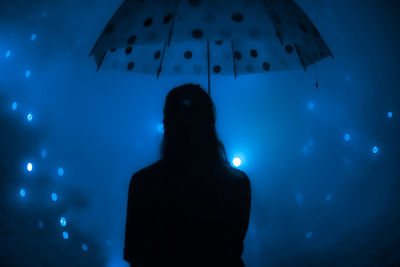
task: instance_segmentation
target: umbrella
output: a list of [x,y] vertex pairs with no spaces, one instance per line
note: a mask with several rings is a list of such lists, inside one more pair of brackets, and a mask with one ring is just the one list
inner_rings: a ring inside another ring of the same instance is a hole
[[305,13],[293,0],[125,0],[112,17],[94,46],[89,56],[94,56],[98,71],[101,66],[131,72],[154,74],[157,78],[162,74],[203,74],[208,76],[208,92],[210,95],[210,75],[232,75],[236,78],[239,75],[305,68],[329,56],[333,56],[319,32]]

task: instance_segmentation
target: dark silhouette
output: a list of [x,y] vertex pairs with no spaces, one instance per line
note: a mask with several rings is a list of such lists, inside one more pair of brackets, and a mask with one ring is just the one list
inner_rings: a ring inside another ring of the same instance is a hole
[[164,137],[161,148],[161,160],[135,173],[132,178],[129,187],[125,240],[124,259],[134,267],[151,266],[188,266],[244,266],[241,256],[243,251],[243,242],[248,228],[251,198],[250,181],[244,172],[231,167],[226,157],[225,150],[218,138],[215,127],[215,108],[209,95],[198,85],[186,84],[172,90],[167,96],[164,111]]

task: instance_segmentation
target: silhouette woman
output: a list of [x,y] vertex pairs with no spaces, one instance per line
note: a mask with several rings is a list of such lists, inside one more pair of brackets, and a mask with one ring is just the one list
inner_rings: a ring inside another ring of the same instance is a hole
[[251,198],[250,181],[245,173],[230,166],[222,143],[218,139],[215,126],[215,108],[210,97],[199,85],[185,84],[170,91],[166,98],[164,110],[164,136],[161,148],[161,159],[153,164],[135,173],[132,177],[129,187],[125,238],[124,259],[136,267],[155,266],[159,267],[168,266],[174,267],[211,266],[244,266],[241,256],[243,251],[243,242],[248,228]]

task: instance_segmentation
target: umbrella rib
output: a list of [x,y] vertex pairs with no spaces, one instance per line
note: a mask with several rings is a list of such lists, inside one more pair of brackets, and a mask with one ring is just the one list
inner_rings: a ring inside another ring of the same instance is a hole
[[157,73],[157,79],[159,79],[160,74],[162,70],[162,65],[166,49],[167,43],[169,47],[172,37],[173,30],[174,28],[176,15],[180,0],[176,0],[176,1],[173,18],[168,36],[168,40],[164,43],[163,49],[160,61],[160,64]]
[[210,43],[208,39],[207,41],[207,57],[208,73],[208,93],[210,97],[211,86],[210,75]]
[[236,65],[234,49],[234,45],[233,40],[231,41],[232,51],[233,64],[234,72],[234,76],[236,80],[237,74]]
[[299,49],[297,45],[295,43],[294,45],[295,49],[298,56],[303,67],[305,71],[307,71],[306,68],[306,66],[303,59]]
[[95,71],[99,71],[100,68],[106,55],[107,51],[107,50],[103,53],[102,57],[101,57],[97,67],[97,70]]

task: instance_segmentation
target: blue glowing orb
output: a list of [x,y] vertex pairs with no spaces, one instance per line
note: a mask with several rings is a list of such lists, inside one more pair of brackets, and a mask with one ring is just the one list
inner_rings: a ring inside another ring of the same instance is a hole
[[239,167],[241,164],[241,159],[239,157],[235,157],[232,161],[232,162],[235,167]]
[[11,55],[11,50],[8,50],[5,55],[6,58],[9,58]]
[[325,197],[326,200],[328,201],[332,200],[332,194],[327,194]]
[[392,118],[393,114],[392,112],[388,112],[387,115],[388,118]]
[[33,170],[33,166],[32,163],[28,163],[26,167],[28,172],[31,172]]
[[157,127],[157,131],[162,134],[164,133],[164,127],[163,123],[160,123]]
[[44,228],[44,223],[41,221],[38,222],[38,227],[40,228]]
[[311,101],[307,103],[307,106],[309,110],[313,110],[315,107],[315,106],[314,102]]
[[20,192],[19,192],[21,197],[25,197],[26,195],[26,190],[22,188],[21,190],[20,188]]
[[51,196],[51,197],[54,202],[57,201],[58,197],[56,193],[52,193]]
[[67,223],[66,219],[63,217],[61,217],[60,220],[60,225],[63,227],[65,227]]
[[307,232],[306,234],[306,238],[310,239],[312,236],[312,232]]
[[81,249],[82,247],[82,251],[86,252],[88,249],[88,248],[87,244],[82,244]]
[[28,113],[27,118],[27,119],[30,123],[33,119],[33,114],[32,113]]
[[350,141],[350,134],[345,134],[344,136],[344,140],[347,142]]
[[58,174],[60,177],[64,175],[64,171],[63,168],[58,168]]
[[47,151],[44,149],[42,149],[41,152],[41,156],[42,158],[46,158],[47,156]]
[[31,71],[30,70],[26,70],[25,75],[26,78],[29,78],[31,75]]
[[68,232],[64,231],[62,234],[64,239],[68,239],[69,237]]
[[18,103],[17,102],[13,102],[11,106],[11,108],[14,112],[17,108],[18,106]]
[[375,146],[372,148],[372,152],[375,154],[378,153],[379,150],[377,146]]
[[31,35],[31,39],[32,41],[36,40],[37,36],[35,33]]

